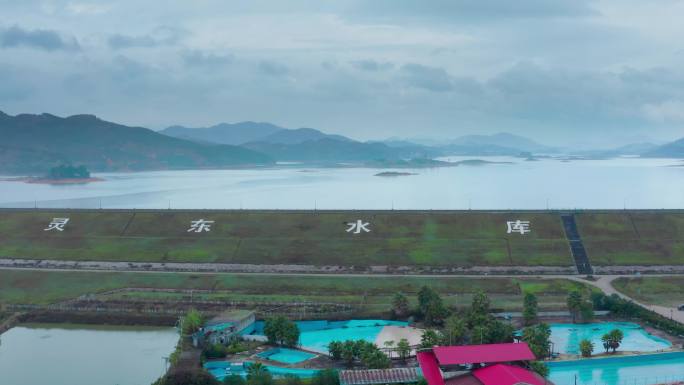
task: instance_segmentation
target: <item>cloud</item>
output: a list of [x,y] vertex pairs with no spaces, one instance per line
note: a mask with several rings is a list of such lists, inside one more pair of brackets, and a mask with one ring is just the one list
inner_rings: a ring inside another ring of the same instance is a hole
[[184,35],[184,31],[178,28],[164,27],[157,27],[152,33],[144,35],[129,35],[117,34],[111,35],[108,39],[109,46],[114,49],[123,49],[141,47],[154,47],[168,45],[172,45],[178,42]]
[[182,59],[186,66],[191,67],[222,67],[231,64],[235,61],[235,55],[231,54],[218,54],[196,50],[190,50],[182,53],[181,55]]
[[394,64],[390,62],[380,62],[373,60],[357,60],[350,63],[356,68],[363,71],[368,71],[373,72],[384,71],[389,70],[394,68]]
[[401,67],[404,81],[411,86],[435,92],[444,92],[453,90],[452,77],[442,68],[434,67],[411,63],[412,64],[406,64]]
[[285,66],[275,61],[269,60],[262,60],[258,66],[259,70],[265,74],[273,76],[281,76],[285,75],[289,73],[289,69]]
[[0,47],[6,48],[21,47],[26,47],[50,51],[72,51],[80,49],[78,42],[75,38],[68,38],[62,37],[57,31],[40,29],[30,30],[24,29],[16,25],[6,29],[0,29]]
[[649,119],[658,122],[677,122],[681,123],[684,122],[684,100],[668,100],[658,104],[647,104],[642,107],[643,114]]
[[413,19],[427,19],[447,21],[475,19],[479,21],[518,18],[581,17],[598,13],[593,7],[595,0],[557,0],[553,1],[541,0],[441,0],[378,0],[366,1],[360,0],[351,8],[355,14],[363,17],[380,18],[386,19],[399,17]]

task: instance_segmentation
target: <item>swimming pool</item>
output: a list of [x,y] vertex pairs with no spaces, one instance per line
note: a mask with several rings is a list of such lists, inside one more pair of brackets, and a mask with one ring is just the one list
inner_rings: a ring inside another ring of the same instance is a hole
[[603,351],[603,346],[601,340],[602,336],[614,329],[620,329],[624,335],[623,341],[618,350],[625,351],[652,352],[670,348],[672,344],[666,340],[648,333],[638,324],[627,322],[606,322],[602,323],[576,324],[553,323],[549,325],[552,333],[551,340],[555,352],[570,354],[579,354],[579,344],[582,339],[590,339],[594,344],[596,353]]
[[676,352],[622,357],[589,359],[546,363],[550,370],[549,380],[558,385],[575,385],[575,377],[578,385],[643,385],[672,382],[684,380],[684,353]]
[[[302,347],[308,350],[328,354],[328,344],[333,341],[358,340],[365,340],[373,343],[384,326],[408,326],[408,322],[373,319],[371,320],[324,321],[300,321],[296,322],[300,331],[300,338],[299,342]],[[253,334],[263,334],[264,321],[257,321],[255,325]]]
[[274,348],[257,354],[258,357],[263,359],[275,361],[288,364],[294,364],[308,360],[315,357],[317,355],[299,350],[283,348]]
[[[224,361],[212,361],[204,364],[204,368],[208,371],[215,377],[220,380],[231,375],[238,375],[244,377],[247,375],[247,369],[251,364],[250,362],[238,363],[232,363]],[[316,375],[319,370],[311,369],[283,368],[268,365],[264,365],[269,372],[275,377],[281,377],[287,375],[294,375],[301,378],[310,378]]]

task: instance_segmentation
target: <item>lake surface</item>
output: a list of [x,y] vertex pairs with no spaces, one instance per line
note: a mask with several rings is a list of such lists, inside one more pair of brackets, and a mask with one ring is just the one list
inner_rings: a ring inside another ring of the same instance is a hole
[[[485,160],[514,162],[510,164],[492,164],[430,169],[402,170],[357,168],[315,169],[293,167],[251,170],[203,170],[96,174],[107,181],[83,185],[55,186],[0,181],[0,207],[102,208],[277,209],[447,209],[561,209],[684,208],[684,161],[676,159],[654,159],[620,158],[605,160],[583,160],[563,161],[556,159],[533,161],[504,157],[478,157]],[[384,171],[399,171],[417,173],[409,176],[379,177],[374,175]],[[452,161],[474,159],[470,157],[452,157]]]
[[149,385],[164,373],[166,364],[163,357],[168,357],[173,351],[179,336],[173,328],[109,327],[35,325],[14,327],[0,336],[0,383],[10,385]]

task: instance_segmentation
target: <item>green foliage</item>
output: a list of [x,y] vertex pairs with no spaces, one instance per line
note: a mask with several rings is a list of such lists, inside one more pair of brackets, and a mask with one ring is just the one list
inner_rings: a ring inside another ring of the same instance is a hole
[[245,385],[246,383],[245,379],[241,376],[239,375],[233,374],[224,378],[223,383],[225,385]]
[[523,329],[522,340],[527,343],[537,359],[541,359],[545,358],[549,355],[551,330],[549,326],[545,323],[541,323],[536,325],[527,327]]
[[596,309],[603,310],[609,310],[614,316],[625,318],[635,318],[641,320],[649,325],[667,332],[673,335],[684,335],[684,325],[663,316],[659,314],[644,308],[630,301],[625,300],[616,295],[607,296],[602,293],[593,293],[592,300]]
[[339,385],[339,376],[337,371],[333,369],[325,369],[316,373],[316,374],[311,381],[311,385]]
[[209,346],[208,346],[203,349],[202,356],[206,359],[216,359],[225,358],[227,354],[227,350],[225,346],[221,344],[214,344]]
[[444,335],[445,341],[448,345],[458,345],[462,344],[465,340],[467,336],[468,331],[466,322],[463,318],[456,315],[452,315],[445,320],[445,326],[442,333]]
[[220,383],[214,376],[202,369],[189,369],[187,370],[175,370],[170,372],[155,383],[155,385],[221,385]]
[[64,164],[57,166],[50,169],[47,177],[51,179],[88,179],[91,175],[87,168],[83,165],[77,166]]
[[409,314],[410,310],[408,298],[403,293],[399,292],[394,295],[392,302],[392,311],[395,317],[403,317]]
[[525,326],[529,326],[535,323],[537,319],[538,303],[536,295],[530,292],[526,292],[523,299],[523,319]]
[[273,344],[288,346],[292,347],[297,346],[299,340],[300,332],[298,326],[293,322],[282,316],[270,318],[265,321],[264,332],[267,337],[269,342]]
[[279,385],[303,385],[303,383],[301,379],[297,376],[292,374],[286,374],[279,383]]
[[398,342],[397,347],[397,352],[401,360],[405,361],[408,357],[410,354],[411,348],[409,343],[407,339],[403,338]]
[[429,326],[443,324],[444,318],[448,316],[449,311],[444,305],[442,300],[438,293],[433,289],[427,286],[423,286],[418,293],[419,312],[423,317],[426,324]]
[[591,357],[592,354],[594,350],[594,345],[591,341],[587,339],[584,339],[580,341],[579,345],[579,349],[581,353],[582,357]]
[[610,349],[614,354],[619,347],[624,337],[623,332],[619,329],[614,329],[609,332],[605,334],[601,337],[604,349],[605,349],[607,353]]
[[548,377],[549,373],[549,369],[543,362],[537,361],[532,361],[528,364],[530,368],[530,369],[541,376],[545,378]]
[[442,335],[437,331],[428,329],[423,332],[421,339],[420,348],[431,348],[435,346],[440,345],[442,341]]
[[203,317],[201,313],[195,309],[190,309],[182,319],[182,331],[184,335],[190,335],[196,332],[201,328],[204,323]]
[[[388,368],[391,362],[388,356],[384,353],[373,343],[363,340],[353,341],[355,340],[349,340],[342,342],[334,341],[329,344],[329,348],[331,358],[336,359],[340,359],[344,361],[348,367],[353,366],[354,362],[358,360],[365,366],[370,369]],[[330,350],[331,346],[334,350]]]
[[567,306],[570,313],[572,317],[573,323],[577,321],[578,318],[585,322],[592,320],[594,316],[593,309],[593,302],[590,300],[585,298],[580,291],[576,290],[572,290],[568,295],[567,300]]
[[272,376],[266,367],[262,364],[257,362],[250,364],[247,368],[247,385],[270,385],[274,382]]

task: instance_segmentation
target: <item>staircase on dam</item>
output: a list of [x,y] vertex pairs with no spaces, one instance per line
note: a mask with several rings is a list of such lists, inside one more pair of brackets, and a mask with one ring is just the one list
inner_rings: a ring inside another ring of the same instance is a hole
[[570,249],[575,262],[578,273],[584,275],[589,275],[593,274],[593,269],[590,263],[577,227],[574,214],[569,213],[567,214],[562,214],[561,217],[566,237],[569,243]]

